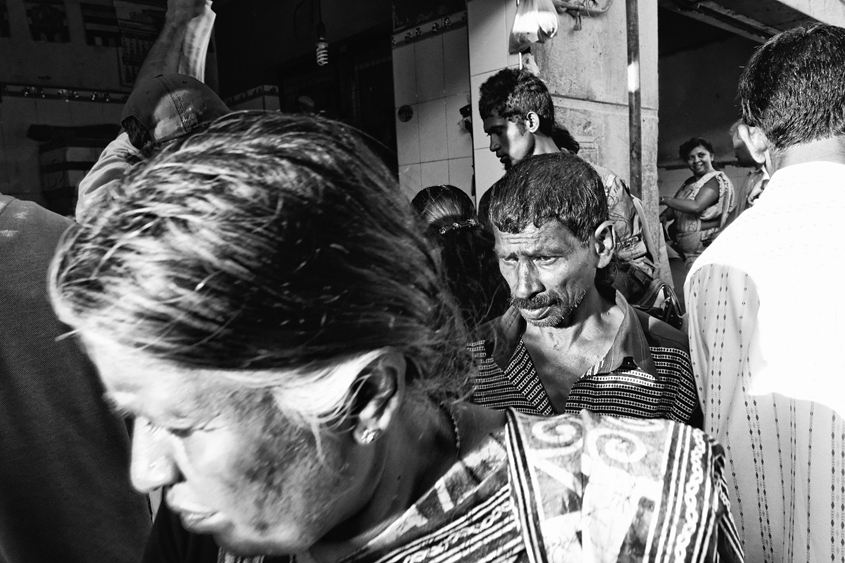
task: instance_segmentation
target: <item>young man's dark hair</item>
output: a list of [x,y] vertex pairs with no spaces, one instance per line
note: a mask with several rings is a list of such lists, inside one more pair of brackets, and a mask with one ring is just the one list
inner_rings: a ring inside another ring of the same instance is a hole
[[761,128],[775,151],[798,144],[845,134],[845,29],[821,23],[789,30],[777,36],[758,49],[749,61],[739,82],[738,93],[741,103],[744,121],[749,125]]
[[554,133],[555,125],[554,105],[548,89],[541,79],[527,71],[515,69],[503,69],[483,83],[480,88],[479,109],[482,119],[489,117],[495,112],[501,117],[515,122],[522,127],[521,121],[526,119],[529,112],[535,112],[540,118],[540,133],[551,137]]

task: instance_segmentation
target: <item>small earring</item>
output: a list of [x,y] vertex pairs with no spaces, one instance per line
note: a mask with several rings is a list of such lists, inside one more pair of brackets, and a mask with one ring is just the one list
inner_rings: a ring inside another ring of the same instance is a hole
[[367,428],[362,430],[360,436],[360,443],[364,445],[369,445],[377,439],[380,434],[380,430],[372,428]]

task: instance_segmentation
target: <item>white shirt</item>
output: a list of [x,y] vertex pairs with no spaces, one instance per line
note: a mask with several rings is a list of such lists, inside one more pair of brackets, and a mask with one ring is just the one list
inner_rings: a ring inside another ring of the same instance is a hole
[[704,429],[725,446],[728,462],[726,473],[733,514],[749,561],[800,562],[845,562],[845,367],[838,353],[845,348],[845,299],[837,295],[841,272],[845,271],[845,240],[841,218],[845,216],[845,166],[825,161],[786,167],[773,175],[763,196],[718,237],[692,267],[685,286],[692,363],[705,417]]

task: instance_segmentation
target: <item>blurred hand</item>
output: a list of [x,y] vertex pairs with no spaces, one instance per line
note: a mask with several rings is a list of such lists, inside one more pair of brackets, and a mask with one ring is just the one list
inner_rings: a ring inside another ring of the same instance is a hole
[[211,0],[168,0],[167,18],[175,18],[184,21],[188,21],[202,14],[206,8],[211,6]]

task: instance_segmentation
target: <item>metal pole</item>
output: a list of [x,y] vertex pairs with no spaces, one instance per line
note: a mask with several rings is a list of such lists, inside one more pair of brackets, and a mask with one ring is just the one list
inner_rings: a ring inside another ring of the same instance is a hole
[[638,5],[638,0],[626,0],[627,38],[628,80],[629,137],[630,189],[635,196],[642,199],[642,132],[640,78],[640,63]]

